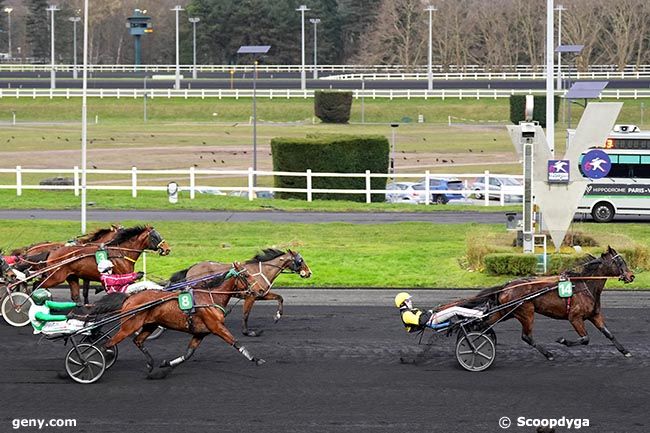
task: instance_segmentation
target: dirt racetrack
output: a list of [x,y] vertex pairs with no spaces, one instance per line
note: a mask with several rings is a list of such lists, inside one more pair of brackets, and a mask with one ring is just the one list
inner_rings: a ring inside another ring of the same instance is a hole
[[[76,418],[76,429],[45,429],[41,431],[174,433],[197,432],[500,432],[499,419],[506,415],[514,421],[508,432],[534,432],[536,427],[516,427],[517,417],[589,419],[590,426],[581,430],[602,433],[638,433],[650,431],[645,407],[650,399],[649,315],[641,308],[606,308],[609,327],[634,356],[626,360],[591,324],[587,327],[592,338],[590,346],[569,348],[551,342],[560,336],[575,337],[568,323],[537,317],[535,338],[556,353],[555,361],[549,362],[519,339],[520,326],[512,320],[498,327],[497,359],[493,367],[484,373],[470,373],[460,369],[452,353],[452,338],[437,337],[425,360],[417,365],[400,363],[400,357],[412,358],[422,350],[415,337],[404,332],[394,308],[362,305],[346,306],[345,301],[338,306],[286,305],[285,316],[276,324],[272,324],[273,305],[257,305],[251,317],[251,326],[266,329],[261,338],[239,338],[253,354],[268,361],[258,368],[214,336],[206,338],[193,359],[176,369],[165,381],[146,381],[143,356],[128,339],[121,344],[118,363],[95,385],[82,385],[56,378],[67,349],[60,342],[38,341],[29,328],[12,328],[0,323],[2,347],[0,358],[2,406],[0,432],[11,431],[13,418]],[[171,331],[147,346],[157,361],[184,353],[189,336]],[[226,322],[238,337],[240,308],[236,308]],[[558,427],[557,432],[574,431]]]

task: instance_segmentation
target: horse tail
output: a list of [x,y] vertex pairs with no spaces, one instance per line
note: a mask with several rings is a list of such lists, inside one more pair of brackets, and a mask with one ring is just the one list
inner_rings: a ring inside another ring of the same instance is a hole
[[191,268],[188,268],[181,270],[171,275],[170,280],[169,278],[169,283],[174,283],[178,282],[183,281],[185,280],[190,269]]
[[121,309],[124,302],[128,296],[124,293],[112,293],[108,294],[97,301],[91,309],[89,313],[92,314],[100,314],[112,312]]
[[39,267],[43,267],[47,261],[50,251],[44,251],[33,255],[23,256],[19,256],[19,259],[14,266],[14,268],[22,272],[30,268],[35,267],[38,269]]
[[482,306],[489,302],[493,305],[496,305],[498,302],[498,294],[505,288],[507,284],[504,284],[483,289],[476,295],[465,300],[459,306],[467,308],[473,308],[477,307]]

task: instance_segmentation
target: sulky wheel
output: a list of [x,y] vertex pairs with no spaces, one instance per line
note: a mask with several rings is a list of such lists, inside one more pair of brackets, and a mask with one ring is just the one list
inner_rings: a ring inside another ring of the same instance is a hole
[[147,338],[147,340],[154,340],[158,338],[165,332],[166,328],[162,327],[163,326],[158,326]]
[[461,335],[458,339],[456,346],[456,356],[459,363],[464,369],[474,372],[482,371],[490,367],[494,361],[496,356],[496,350],[494,342],[488,335],[477,332],[470,332],[465,335]]
[[17,327],[21,327],[30,323],[29,314],[28,316],[29,310],[33,303],[29,295],[21,292],[14,292],[4,298],[1,307],[3,317],[8,324]]
[[106,370],[110,369],[115,363],[117,361],[118,355],[118,346],[116,345],[110,348],[106,348],[102,347],[102,352],[104,356],[106,363]]
[[106,360],[101,350],[97,347],[93,345],[85,343],[81,343],[72,348],[67,354],[65,358],[65,367],[68,374],[73,380],[79,383],[86,384],[93,383],[100,379],[106,369]]

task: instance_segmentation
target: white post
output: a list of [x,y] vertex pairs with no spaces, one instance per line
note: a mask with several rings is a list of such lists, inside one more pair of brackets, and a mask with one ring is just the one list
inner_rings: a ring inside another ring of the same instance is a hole
[[16,113],[14,110],[12,113],[12,124],[15,125],[16,125]]
[[253,191],[254,183],[254,171],[252,167],[249,167],[248,172],[248,197],[249,201],[253,201],[253,197],[254,189]]
[[425,174],[425,205],[429,205],[430,203],[431,196],[430,183],[430,171],[426,169]]
[[195,81],[197,78],[196,54],[196,25],[200,20],[201,19],[197,17],[193,17],[188,19],[193,25],[193,75],[192,77]]
[[14,9],[10,7],[5,7],[4,10],[8,15],[7,16],[8,21],[7,25],[8,29],[8,55],[9,59],[12,59],[12,50],[11,29],[11,13]]
[[194,199],[195,197],[195,167],[193,166],[189,168],[190,184],[190,199]]
[[306,173],[307,173],[306,179],[307,193],[307,200],[308,202],[312,202],[312,171],[311,169],[307,169]]
[[301,90],[305,91],[306,87],[306,81],[305,60],[305,24],[304,17],[305,11],[309,10],[306,5],[301,5],[296,11],[301,11]]
[[484,204],[485,206],[489,206],[489,182],[490,178],[489,174],[489,170],[485,170],[484,173]]
[[82,19],[77,16],[73,17],[69,17],[69,21],[73,22],[73,79],[78,79],[77,64],[77,32],[76,27],[77,23]]
[[175,11],[176,36],[175,43],[176,62],[175,75],[175,89],[178,90],[180,89],[180,74],[179,51],[179,12],[184,10],[179,4],[170,10]]
[[137,197],[137,168],[134,166],[132,166],[131,180],[132,186],[132,197],[135,198]]
[[146,272],[147,266],[147,255],[146,250],[142,252],[143,262],[143,271],[144,275],[143,280],[145,281],[147,280],[146,276],[147,270]]
[[313,79],[317,79],[318,77],[317,66],[317,26],[321,21],[321,20],[317,18],[313,18],[309,20],[314,26],[314,60]]
[[433,84],[432,61],[432,13],[437,10],[433,5],[430,5],[424,10],[428,12],[429,22],[428,20],[429,28],[428,51],[428,66],[427,71],[428,85],[428,89],[430,92],[433,88]]
[[51,75],[51,89],[56,88],[56,82],[55,61],[55,46],[54,23],[54,12],[60,9],[55,5],[50,5],[46,10],[51,13]]
[[366,203],[371,203],[371,183],[370,170],[366,170],[365,173],[366,194]]
[[87,63],[88,59],[88,0],[84,0],[84,12],[83,59],[82,90],[82,166],[81,189],[81,233],[85,235],[86,231],[87,217],[86,211],[87,203],[87,77],[88,67]]
[[22,193],[22,177],[21,166],[16,166],[16,195],[21,197]]
[[[561,45],[562,23],[562,11],[567,9],[562,5],[558,5],[557,9],[554,9],[558,11],[558,40],[557,45],[559,46]],[[561,52],[558,51],[557,56],[557,63],[558,61],[557,70],[557,76],[556,89],[561,91],[562,87],[561,61]]]
[[553,80],[554,64],[554,33],[553,29],[554,9],[554,0],[547,0],[547,13],[546,64],[546,133],[547,143],[552,155],[554,155],[554,124],[555,120],[554,113],[554,85]]
[[79,168],[79,167],[74,165],[73,174],[74,192],[75,196],[79,196],[80,190]]

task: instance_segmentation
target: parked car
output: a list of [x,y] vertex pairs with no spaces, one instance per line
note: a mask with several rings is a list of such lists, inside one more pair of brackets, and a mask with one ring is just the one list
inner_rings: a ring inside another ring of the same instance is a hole
[[[445,204],[452,200],[465,200],[465,197],[460,193],[446,192],[448,193],[440,193],[435,191],[460,191],[464,189],[463,183],[460,179],[454,178],[429,178],[429,188],[431,192],[430,203]],[[425,203],[426,195],[426,180],[423,179],[413,187],[419,194],[420,203]]]
[[201,194],[221,195],[225,195],[227,194],[223,192],[217,188],[213,187],[200,187],[202,188],[197,188],[196,191],[197,192]]
[[[503,190],[504,197],[504,201],[513,202],[521,202],[523,197],[521,194],[516,194],[523,192],[523,187],[521,182],[516,178],[508,176],[489,176],[489,199],[500,199]],[[485,181],[484,177],[478,177],[471,186],[471,188],[474,192],[474,196],[478,199],[484,198],[485,190]]]
[[[254,198],[267,199],[273,199],[274,197],[274,191],[263,190],[261,191],[253,192],[254,196]],[[242,191],[233,191],[228,194],[230,196],[235,196],[239,197],[248,198],[248,192],[249,191],[246,190]]]
[[386,185],[386,189],[393,192],[386,193],[386,202],[391,203],[406,203],[417,204],[421,202],[419,192],[412,188],[418,183],[412,182],[391,182]]

